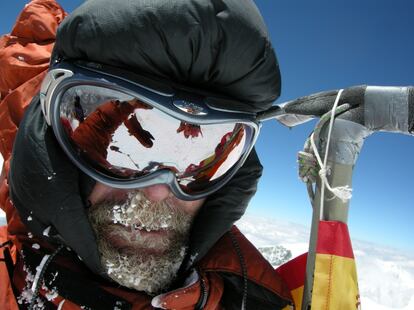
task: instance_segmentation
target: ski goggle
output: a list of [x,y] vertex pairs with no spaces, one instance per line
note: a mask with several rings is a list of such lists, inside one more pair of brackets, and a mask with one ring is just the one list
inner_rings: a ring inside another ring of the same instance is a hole
[[168,184],[176,197],[185,200],[199,199],[208,195],[220,188],[231,178],[242,165],[252,148],[259,133],[260,123],[255,120],[255,115],[233,111],[225,111],[212,108],[206,101],[206,97],[140,77],[123,74],[118,69],[106,68],[96,64],[78,64],[62,62],[49,71],[42,84],[40,95],[42,109],[47,123],[51,126],[60,145],[76,166],[95,180],[112,187],[129,189],[140,188],[157,184]]

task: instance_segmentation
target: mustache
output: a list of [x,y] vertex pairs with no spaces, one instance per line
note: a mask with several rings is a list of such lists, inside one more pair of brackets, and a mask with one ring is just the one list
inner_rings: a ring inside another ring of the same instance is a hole
[[127,197],[121,200],[114,200],[110,198],[96,204],[92,205],[88,211],[88,215],[92,226],[97,227],[110,224],[116,224],[134,229],[151,231],[165,229],[167,230],[188,231],[192,221],[192,217],[174,204],[170,199],[155,202],[146,198],[144,194],[139,190],[128,193]]

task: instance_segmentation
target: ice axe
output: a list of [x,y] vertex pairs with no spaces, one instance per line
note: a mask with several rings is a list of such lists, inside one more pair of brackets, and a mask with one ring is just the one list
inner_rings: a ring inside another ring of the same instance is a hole
[[304,151],[299,153],[299,175],[306,184],[313,208],[313,212],[308,254],[306,259],[293,260],[277,270],[283,275],[293,275],[288,268],[298,268],[298,262],[302,264],[306,263],[306,273],[301,281],[293,281],[286,276],[287,282],[296,283],[290,286],[296,309],[358,309],[360,304],[354,257],[347,227],[349,204],[351,196],[352,172],[365,138],[378,130],[412,135],[414,127],[414,87],[407,87],[354,86],[343,90],[334,90],[317,93],[280,104],[258,115],[259,120],[275,119],[284,126],[293,127],[315,118],[321,118],[305,144]]

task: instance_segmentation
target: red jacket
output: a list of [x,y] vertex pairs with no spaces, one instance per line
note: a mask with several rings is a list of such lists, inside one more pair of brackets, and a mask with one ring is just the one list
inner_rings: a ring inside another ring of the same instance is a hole
[[[7,178],[13,142],[25,108],[39,90],[41,82],[47,70],[57,27],[67,14],[54,0],[33,0],[21,13],[11,33],[0,38],[0,151],[4,159],[4,164],[0,178],[0,207],[5,211],[8,225],[0,228],[0,244],[9,240],[13,243],[10,249],[12,262],[15,266],[12,282],[5,264],[0,261],[0,309],[18,309],[15,298],[24,301],[22,293],[27,287],[27,275],[32,263],[36,266],[46,250],[32,248],[33,240],[27,237],[27,232],[9,198]],[[205,309],[223,309],[220,305],[224,291],[232,289],[226,286],[224,278],[241,277],[249,283],[250,288],[258,286],[272,296],[278,296],[283,300],[292,300],[289,291],[279,276],[257,250],[234,226],[231,232],[224,235],[196,267],[197,275],[192,283],[187,286],[153,298],[143,293],[115,287],[92,274],[80,263],[75,263],[76,259],[70,259],[62,255],[47,268],[60,268],[59,273],[68,275],[60,279],[57,272],[52,280],[45,278],[45,283],[60,285],[62,289],[54,292],[52,286],[41,289],[40,294],[45,297],[46,308],[73,309],[81,309],[82,303],[77,301],[69,288],[73,286],[73,291],[80,291],[79,298],[97,299],[97,303],[119,298],[131,304],[133,309],[154,309],[151,303],[158,308],[169,309],[193,309],[202,297],[206,298]],[[245,264],[248,273],[243,275],[241,261]],[[89,295],[81,290],[99,293]],[[0,249],[0,258],[4,254]],[[77,283],[76,278],[80,279]]]
[[[241,261],[233,242],[236,240],[246,266],[249,286],[259,286],[265,289],[270,294],[274,294],[285,300],[291,301],[290,293],[285,284],[271,266],[248,240],[234,226],[231,231],[222,237],[196,267],[191,277],[192,281],[186,286],[155,297],[150,296],[144,293],[116,287],[98,277],[94,276],[77,260],[68,253],[57,258],[55,263],[50,263],[44,285],[39,294],[43,297],[43,302],[52,308],[62,304],[61,309],[67,310],[78,309],[85,305],[93,309],[104,309],[102,303],[118,302],[116,298],[131,305],[131,309],[135,310],[161,308],[166,309],[194,309],[195,305],[205,297],[206,301],[204,310],[224,309],[220,304],[226,288],[223,279],[223,274],[243,277]],[[39,264],[45,253],[41,250],[32,249],[29,243],[23,248],[24,258],[17,254],[17,262],[14,269],[13,286],[19,292],[17,298],[26,306],[29,298],[25,298],[21,292],[27,291],[31,287],[32,281],[27,274],[35,274],[35,269]],[[0,300],[2,304],[2,309],[9,309],[18,310],[5,266],[3,263],[0,267],[0,278],[2,285],[0,291]],[[4,237],[5,225],[0,230],[0,238]],[[88,298],[88,303],[81,303],[82,298]],[[16,258],[15,248],[12,248],[12,252]],[[65,291],[60,295],[61,290]]]

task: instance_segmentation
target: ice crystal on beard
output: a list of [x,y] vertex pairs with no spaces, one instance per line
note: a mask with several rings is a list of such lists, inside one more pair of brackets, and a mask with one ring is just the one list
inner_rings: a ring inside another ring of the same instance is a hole
[[193,263],[198,256],[198,253],[193,254],[190,258],[191,265]]
[[[138,192],[134,192],[129,194],[127,201],[121,204],[118,204],[112,207],[112,222],[115,224],[120,224],[126,227],[134,225],[139,229],[144,229],[147,231],[162,229],[167,229],[171,227],[172,215],[168,213],[163,212],[162,214],[151,214],[151,212],[147,212],[142,213],[138,216],[137,215],[133,216],[134,211],[137,207],[144,211],[151,207],[151,202],[146,199],[143,194]],[[142,224],[136,225],[135,223],[137,222]],[[144,213],[145,213],[145,218],[142,217]]]
[[[140,262],[136,261],[131,262],[130,258],[125,256],[119,255],[111,260],[107,260],[105,265],[109,276],[124,286],[144,291],[151,295],[162,291],[174,279],[186,252],[186,247],[181,247],[174,256],[163,260],[152,258],[145,258],[145,260]],[[136,272],[131,272],[131,270],[140,270]]]
[[[91,209],[90,216],[91,222],[98,236],[98,246],[102,256],[102,263],[109,277],[119,284],[134,289],[146,292],[151,295],[162,291],[173,281],[185,255],[188,233],[191,222],[191,216],[186,214],[181,210],[165,201],[161,203],[154,203],[150,201],[140,192],[131,192],[123,203],[106,203]],[[137,235],[121,228],[111,228],[111,236],[118,235],[131,241],[138,248],[140,244],[145,248],[159,248],[168,250],[162,255],[148,255],[130,254],[126,256],[120,251],[112,247],[110,243],[106,242],[107,221],[138,230],[151,231],[163,229],[171,229],[171,235],[160,240],[137,233]]]

